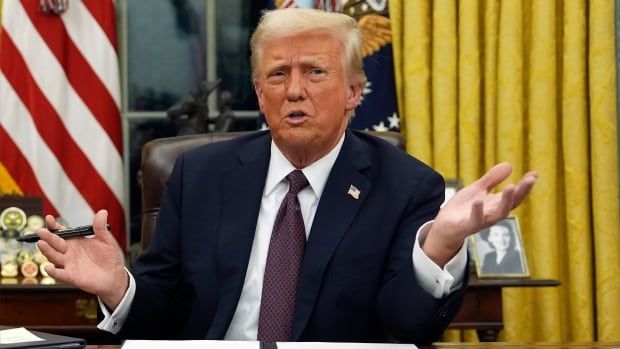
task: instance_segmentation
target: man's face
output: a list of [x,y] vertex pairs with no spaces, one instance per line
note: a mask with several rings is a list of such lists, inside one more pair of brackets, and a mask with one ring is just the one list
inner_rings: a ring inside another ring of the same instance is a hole
[[[301,162],[306,166],[328,153],[337,143],[348,124],[348,112],[354,109],[359,101],[361,92],[361,85],[352,83],[343,70],[342,63],[343,46],[328,30],[314,29],[288,36],[270,40],[264,44],[254,83],[259,102],[260,109],[265,115],[275,142],[285,155],[297,154],[302,157]],[[296,166],[298,161],[289,158]]]
[[502,251],[506,251],[509,247],[510,243],[510,238],[511,238],[509,230],[505,227],[501,226],[494,226],[490,228],[488,240],[496,250]]

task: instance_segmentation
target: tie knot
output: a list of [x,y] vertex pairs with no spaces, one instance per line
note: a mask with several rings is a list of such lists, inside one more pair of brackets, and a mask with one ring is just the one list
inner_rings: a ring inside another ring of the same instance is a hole
[[296,195],[302,190],[310,184],[301,170],[294,170],[285,177],[289,183],[289,193]]

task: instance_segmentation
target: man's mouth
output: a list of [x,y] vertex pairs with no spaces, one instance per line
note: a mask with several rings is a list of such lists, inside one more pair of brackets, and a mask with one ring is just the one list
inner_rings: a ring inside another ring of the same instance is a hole
[[292,118],[299,118],[307,116],[307,114],[305,112],[301,111],[293,111],[288,114],[287,117]]
[[297,111],[293,111],[287,114],[286,119],[285,119],[288,124],[295,125],[301,125],[306,121],[308,116],[305,112],[298,110]]

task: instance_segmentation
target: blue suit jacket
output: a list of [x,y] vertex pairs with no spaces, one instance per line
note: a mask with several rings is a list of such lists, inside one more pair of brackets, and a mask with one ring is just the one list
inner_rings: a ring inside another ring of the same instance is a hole
[[[415,233],[423,223],[434,218],[444,197],[444,181],[435,171],[384,141],[362,133],[347,131],[343,146],[326,183],[307,243],[298,286],[292,338],[299,341],[336,341],[373,342],[394,339],[421,344],[436,340],[459,309],[465,286],[445,299],[435,299],[416,284],[411,255]],[[243,284],[253,241],[270,155],[271,135],[267,132],[257,132],[248,136],[204,146],[179,156],[167,185],[155,234],[148,249],[135,265],[136,295],[121,336],[133,338],[223,339],[234,314]],[[360,189],[359,200],[347,194],[351,184]]]

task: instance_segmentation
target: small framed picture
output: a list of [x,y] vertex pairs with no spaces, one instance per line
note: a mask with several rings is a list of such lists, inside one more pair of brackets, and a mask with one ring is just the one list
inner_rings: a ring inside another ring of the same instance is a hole
[[443,203],[442,203],[440,207],[443,207],[448,200],[452,198],[456,193],[459,190],[463,187],[462,183],[460,179],[446,179],[445,182],[445,199]]
[[516,217],[509,217],[488,228],[470,236],[471,249],[476,269],[477,277],[482,278],[522,278],[529,277],[529,271],[524,250],[518,222]]

